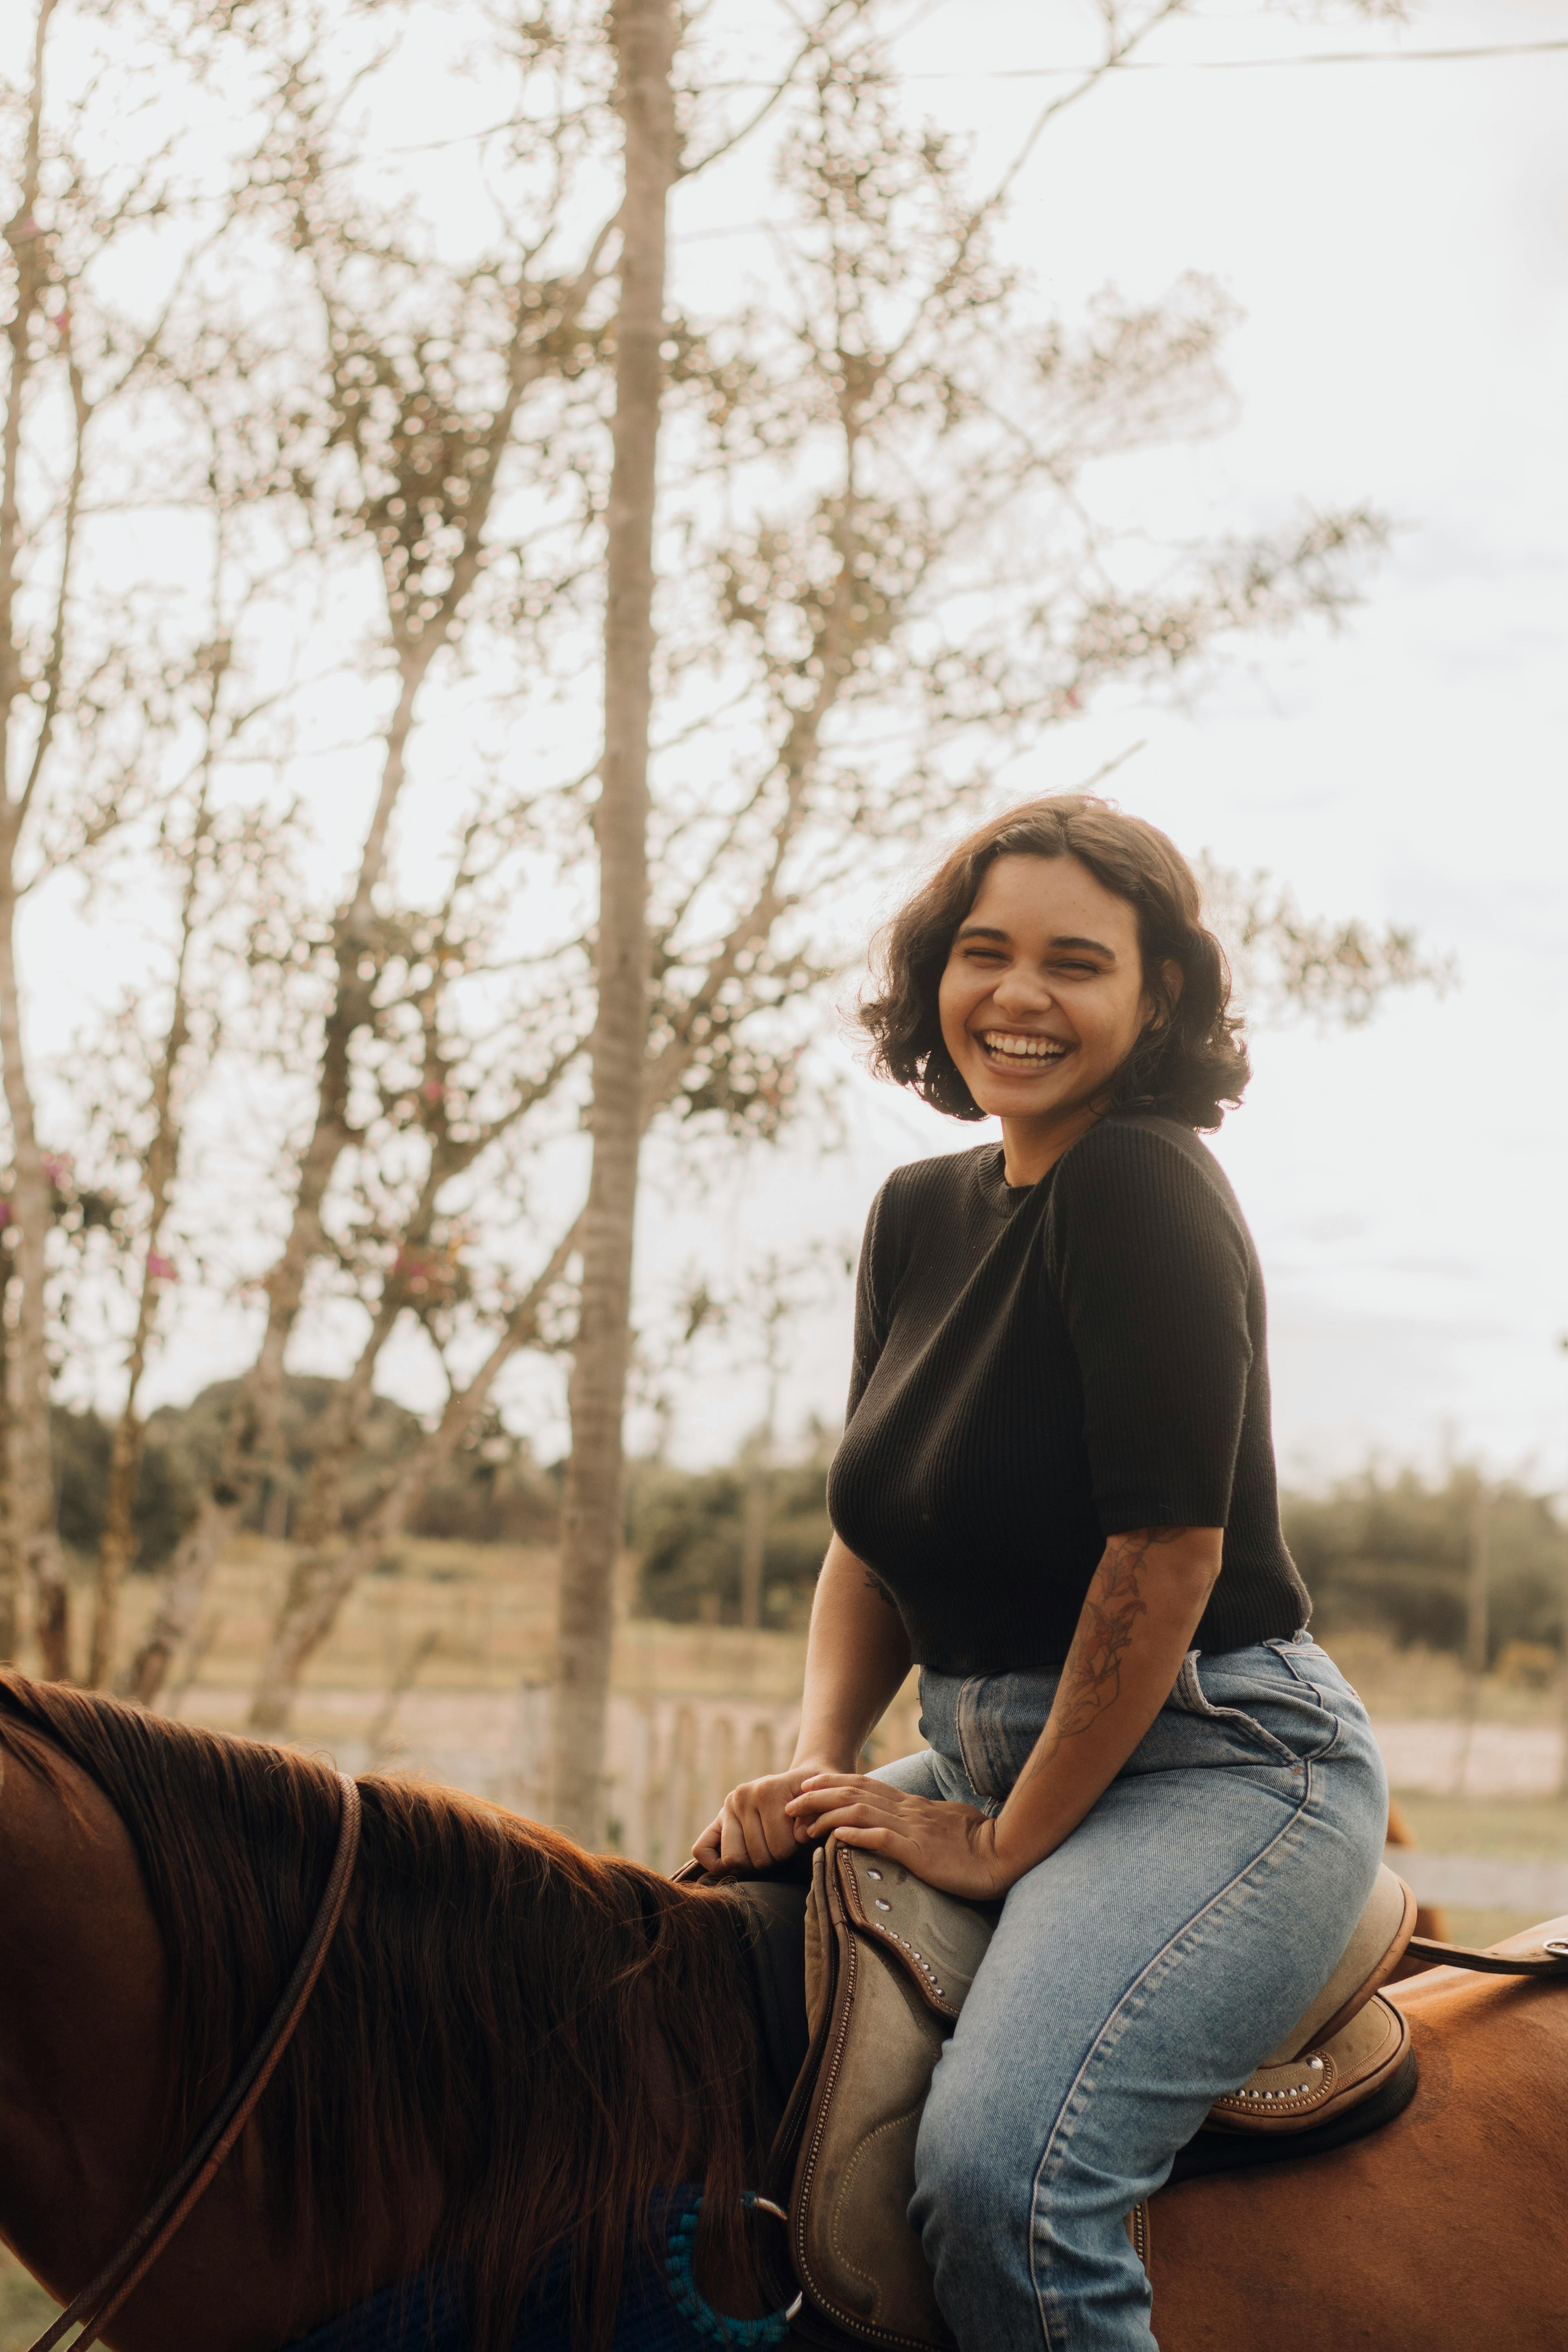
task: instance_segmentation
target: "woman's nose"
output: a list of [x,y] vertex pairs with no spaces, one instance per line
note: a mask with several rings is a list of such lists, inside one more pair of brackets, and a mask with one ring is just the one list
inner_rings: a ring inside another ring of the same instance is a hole
[[1042,976],[1016,966],[1002,975],[992,993],[999,1011],[1020,1017],[1047,1010],[1053,1001],[1050,992]]

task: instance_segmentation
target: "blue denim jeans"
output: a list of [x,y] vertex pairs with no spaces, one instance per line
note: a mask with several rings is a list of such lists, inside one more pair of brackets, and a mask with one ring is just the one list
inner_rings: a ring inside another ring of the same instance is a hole
[[[911,2215],[933,2270],[939,2304],[965,2352],[1152,2352],[1149,2285],[1122,2226],[1131,2207],[1157,2189],[1216,2097],[1239,2086],[1285,2036],[1333,1971],[1367,1899],[1382,1856],[1388,1801],[1384,1766],[1362,1704],[1322,1649],[1305,1634],[1210,1657],[1190,1653],[1167,1703],[1116,1780],[1066,1843],[1015,1885],[957,2027],[937,2066],[920,2132]],[[1035,1673],[963,1678],[922,1673],[922,1728],[931,1750],[885,1767],[879,1776],[911,1792],[999,1810],[1048,1715],[1058,1676]]]

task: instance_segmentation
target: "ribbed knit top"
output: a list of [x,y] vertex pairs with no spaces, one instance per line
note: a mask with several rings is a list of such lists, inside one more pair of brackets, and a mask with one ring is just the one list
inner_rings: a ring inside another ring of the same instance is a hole
[[926,1160],[895,1171],[874,1202],[861,1254],[848,1423],[828,1477],[829,1513],[842,1540],[878,1574],[903,1616],[917,1664],[963,1675],[1060,1666],[1107,1538],[1149,1526],[1224,1528],[1223,1569],[1194,1641],[1212,1654],[1294,1633],[1310,1606],[1280,1531],[1271,1435],[1263,1281],[1254,1244],[1226,1176],[1191,1129],[1168,1118],[1137,1115],[1101,1119],[1033,1187],[1009,1187],[999,1146]]

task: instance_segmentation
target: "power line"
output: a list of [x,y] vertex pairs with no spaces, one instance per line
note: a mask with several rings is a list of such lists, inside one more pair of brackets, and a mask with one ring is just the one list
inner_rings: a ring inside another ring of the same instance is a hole
[[[1396,66],[1421,63],[1486,60],[1568,52],[1568,37],[1506,45],[1425,50],[1310,53],[1274,58],[1146,59],[1128,58],[1108,66],[1093,63],[984,69],[934,69],[899,74],[898,81],[952,81],[964,79],[1092,79],[1135,72],[1230,70],[1270,70],[1310,67]],[[514,116],[477,131],[385,151],[400,156],[475,142],[521,126],[528,118]],[[756,91],[774,89],[773,81],[731,79],[707,85],[707,90]]]
[[[1270,70],[1308,67],[1401,66],[1420,63],[1487,60],[1568,52],[1568,38],[1550,38],[1507,45],[1465,47],[1436,49],[1304,53],[1277,58],[1163,59],[1129,58],[1109,64],[1097,61],[1005,68],[945,68],[898,73],[898,81],[949,81],[965,79],[1084,79],[1137,72],[1178,72],[1220,70]],[[751,80],[714,84],[712,88],[760,89],[773,85]]]
[[1071,78],[1104,73],[1270,69],[1323,66],[1385,66],[1420,63],[1482,60],[1568,51],[1568,39],[1559,38],[1497,46],[1425,50],[1308,53],[1280,58],[1187,59],[1130,59],[1103,68],[1091,64],[1046,66],[988,69],[936,69],[902,74],[898,79],[910,81]]

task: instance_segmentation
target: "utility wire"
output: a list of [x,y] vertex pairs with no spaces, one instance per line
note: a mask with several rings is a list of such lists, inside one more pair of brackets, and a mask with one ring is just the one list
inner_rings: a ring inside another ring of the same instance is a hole
[[[997,68],[931,68],[896,74],[899,82],[1062,78],[1132,73],[1223,70],[1269,70],[1312,67],[1399,66],[1421,63],[1487,60],[1568,52],[1568,38],[1550,38],[1513,44],[1415,50],[1302,53],[1277,58],[1164,59],[1131,58],[1108,64],[1104,61]],[[713,89],[752,89],[772,87],[767,83],[738,80],[709,86]]]
[[[1468,61],[1568,51],[1568,37],[1498,46],[1424,50],[1308,53],[1281,58],[1198,59],[1130,59],[1105,69],[1109,73],[1267,69],[1323,66],[1385,66],[1433,62]],[[1055,65],[993,69],[932,69],[899,75],[900,81],[1066,78],[1095,71],[1092,66]]]
[[[1110,65],[1053,65],[987,69],[931,69],[898,74],[900,82],[1062,78],[1148,72],[1226,70],[1268,70],[1317,67],[1394,66],[1421,63],[1487,60],[1568,52],[1568,38],[1552,38],[1509,45],[1423,50],[1310,53],[1280,58],[1197,59],[1128,59]],[[410,154],[475,142],[522,125],[526,118],[514,116],[477,131],[385,151],[393,154]],[[774,89],[773,81],[731,79],[706,86],[708,90],[757,91]]]

